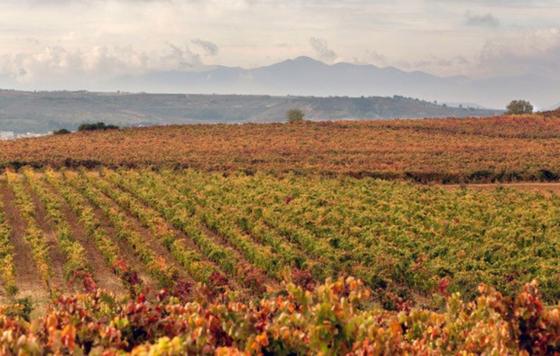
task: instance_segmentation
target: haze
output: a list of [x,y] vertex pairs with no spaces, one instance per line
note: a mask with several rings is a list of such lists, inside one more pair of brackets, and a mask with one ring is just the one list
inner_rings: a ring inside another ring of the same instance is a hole
[[[341,62],[399,68],[404,71],[422,71],[438,76],[464,76],[477,81],[491,79],[493,84],[510,90],[515,78],[533,81],[534,86],[546,88],[546,92],[535,95],[533,90],[511,92],[511,95],[529,96],[539,108],[546,108],[560,102],[560,93],[551,93],[560,79],[560,1],[502,0],[475,1],[449,0],[368,1],[362,0],[331,1],[205,0],[5,0],[0,3],[0,86],[4,88],[53,90],[58,89],[116,90],[157,91],[157,87],[124,85],[121,79],[173,71],[204,71],[215,65],[249,68],[260,67],[304,55],[329,64]],[[488,99],[457,90],[442,100],[462,102],[474,100],[487,106],[502,107],[507,96]],[[391,95],[371,89],[363,95]],[[438,99],[436,94],[420,93],[424,99]],[[243,94],[245,86],[231,87]],[[294,94],[314,94],[312,90],[302,93],[294,89]],[[333,88],[332,95],[346,94]],[[207,89],[213,92],[221,92],[219,87]]]

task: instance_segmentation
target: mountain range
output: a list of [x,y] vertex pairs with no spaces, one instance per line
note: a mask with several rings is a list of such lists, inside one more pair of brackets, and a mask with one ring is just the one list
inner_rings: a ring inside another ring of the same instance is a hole
[[156,71],[134,76],[121,76],[105,83],[103,89],[117,89],[127,91],[143,91],[161,93],[248,94],[255,95],[341,96],[389,96],[398,95],[418,98],[430,101],[475,103],[484,107],[503,108],[513,99],[528,99],[541,109],[548,109],[558,102],[560,83],[557,79],[528,75],[472,79],[462,76],[441,77],[418,71],[408,72],[392,67],[383,68],[372,65],[345,63],[327,64],[309,57],[298,57],[267,66],[248,69],[236,67],[216,66],[207,67],[195,70]]

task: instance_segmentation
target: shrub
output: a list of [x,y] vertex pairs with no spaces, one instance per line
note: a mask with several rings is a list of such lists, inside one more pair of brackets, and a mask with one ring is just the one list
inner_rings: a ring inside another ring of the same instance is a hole
[[[448,294],[444,288],[434,297],[441,301],[442,306],[437,310],[402,305],[398,312],[383,310],[374,301],[381,292],[368,289],[362,281],[350,277],[326,281],[307,290],[290,282],[272,290],[271,296],[252,300],[241,300],[225,294],[211,296],[204,287],[195,287],[185,299],[173,290],[162,290],[154,296],[144,295],[122,299],[102,290],[89,291],[58,297],[51,302],[46,313],[30,323],[28,301],[11,308],[0,309],[1,354],[69,354],[108,354],[157,355],[206,354],[226,355],[321,354],[333,355],[438,354],[545,355],[558,353],[560,336],[560,309],[544,305],[536,282],[524,285],[515,298],[508,298],[486,285],[480,285],[475,299],[471,302],[462,301],[459,294]],[[398,296],[389,296],[398,303]]]
[[526,114],[530,114],[532,113],[534,108],[532,104],[528,101],[524,100],[513,100],[507,107],[507,114],[514,115]]
[[287,112],[287,121],[290,123],[296,123],[303,122],[304,120],[305,115],[302,110],[296,109],[292,109]]
[[97,122],[99,123],[85,123],[79,126],[78,131],[87,131],[110,130],[119,129],[119,127],[114,125],[108,125],[102,122]]
[[71,132],[69,130],[65,129],[59,129],[61,130],[57,130],[52,133],[55,135],[61,135],[70,134]]

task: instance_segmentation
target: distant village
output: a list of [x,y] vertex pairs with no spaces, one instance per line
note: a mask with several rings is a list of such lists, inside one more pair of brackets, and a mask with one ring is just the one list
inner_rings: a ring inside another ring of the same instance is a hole
[[10,131],[0,131],[0,140],[9,140],[21,138],[27,138],[44,136],[46,134],[42,133],[35,133],[31,132],[21,133],[17,133]]

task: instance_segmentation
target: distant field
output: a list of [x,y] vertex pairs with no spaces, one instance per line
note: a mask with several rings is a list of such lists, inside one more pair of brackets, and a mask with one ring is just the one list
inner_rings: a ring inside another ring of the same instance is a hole
[[230,172],[241,170],[250,172],[259,171],[275,173],[295,172],[410,179],[421,182],[442,182],[447,183],[509,181],[555,181],[560,175],[560,117],[536,115],[523,117],[500,117],[481,119],[440,119],[355,122],[351,121],[292,124],[204,125],[156,127],[27,139],[0,143],[0,166],[17,167],[21,165],[67,167],[104,165],[113,166],[144,167],[148,166],[191,167],[200,170]]

